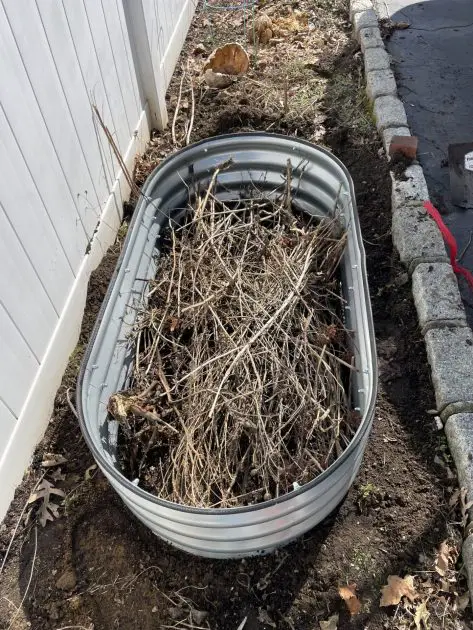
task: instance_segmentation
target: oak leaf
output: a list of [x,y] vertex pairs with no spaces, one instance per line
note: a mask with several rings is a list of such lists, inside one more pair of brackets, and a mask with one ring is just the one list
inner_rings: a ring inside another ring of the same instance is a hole
[[408,598],[412,603],[418,596],[413,583],[414,579],[411,575],[404,578],[394,575],[388,576],[388,584],[382,588],[382,596],[380,600],[380,607],[391,606],[399,604],[403,596]]
[[428,620],[430,615],[427,609],[427,601],[424,601],[417,607],[414,616],[414,622],[417,630],[429,630]]
[[43,528],[48,521],[52,521],[59,516],[58,511],[60,506],[51,501],[51,495],[55,495],[62,498],[66,495],[63,491],[57,488],[46,479],[43,479],[39,486],[37,487],[36,491],[31,494],[28,500],[28,504],[41,500],[41,504],[38,510],[39,521]]
[[246,73],[249,67],[249,56],[245,49],[237,43],[229,43],[214,50],[209,57],[203,68],[204,73],[210,69],[215,73],[227,75],[236,76]]

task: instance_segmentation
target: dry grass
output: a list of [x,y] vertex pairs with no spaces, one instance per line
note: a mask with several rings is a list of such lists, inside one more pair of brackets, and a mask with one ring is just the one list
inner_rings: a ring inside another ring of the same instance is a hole
[[291,175],[289,165],[287,179],[277,199],[268,200],[255,190],[254,197],[226,206],[214,197],[218,168],[206,193],[196,200],[183,223],[173,223],[169,236],[169,252],[162,257],[158,276],[150,286],[147,308],[139,315],[134,342],[137,349],[133,390],[113,396],[108,407],[122,428],[122,452],[131,478],[137,477],[162,498],[197,507],[229,507],[271,499],[307,482],[321,472],[345,449],[354,432],[347,391],[351,361],[345,330],[339,316],[342,309],[337,269],[344,249],[345,235],[336,220],[308,220],[291,213],[290,183]]

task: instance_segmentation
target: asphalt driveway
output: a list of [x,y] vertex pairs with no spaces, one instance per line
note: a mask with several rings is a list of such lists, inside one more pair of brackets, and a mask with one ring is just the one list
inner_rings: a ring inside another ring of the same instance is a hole
[[[380,17],[390,17],[393,21],[410,23],[410,29],[395,31],[387,43],[387,48],[392,57],[398,85],[400,98],[404,101],[411,132],[419,138],[418,159],[423,166],[432,202],[437,206],[457,240],[460,252],[467,248],[462,260],[464,266],[473,271],[473,209],[460,208],[453,205],[450,192],[448,160],[448,144],[473,141],[473,0],[426,0],[420,3],[409,0],[375,0]],[[473,291],[460,279],[460,286],[470,324],[473,325]]]

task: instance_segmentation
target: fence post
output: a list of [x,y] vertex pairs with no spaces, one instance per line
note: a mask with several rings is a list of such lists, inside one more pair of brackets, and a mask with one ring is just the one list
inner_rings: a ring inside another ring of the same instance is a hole
[[129,34],[132,53],[142,104],[148,103],[150,118],[150,128],[155,127],[162,130],[167,126],[168,117],[165,98],[166,86],[159,67],[159,60],[154,55],[154,60],[148,34],[143,6],[143,0],[123,0],[123,6]]

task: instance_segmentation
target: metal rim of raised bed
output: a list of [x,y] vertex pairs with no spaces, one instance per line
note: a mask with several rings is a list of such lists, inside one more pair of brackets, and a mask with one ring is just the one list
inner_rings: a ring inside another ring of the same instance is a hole
[[253,512],[289,501],[322,483],[344,464],[358,446],[367,431],[369,432],[373,420],[377,389],[377,363],[374,339],[374,328],[372,320],[363,243],[358,222],[356,222],[357,244],[362,255],[361,259],[362,275],[366,304],[368,334],[371,340],[370,347],[372,371],[371,377],[372,383],[370,399],[359,426],[350,443],[340,456],[322,473],[306,484],[279,497],[253,505],[227,508],[204,508],[188,506],[168,501],[146,491],[133,483],[105,459],[90,433],[85,418],[85,411],[82,396],[83,383],[92,349],[116,280],[136,224],[141,218],[140,210],[148,203],[146,192],[163,169],[183,154],[203,148],[214,140],[236,140],[243,137],[257,139],[263,146],[265,139],[279,139],[284,142],[288,141],[317,150],[336,164],[343,172],[349,185],[354,213],[356,210],[354,186],[349,172],[343,163],[327,150],[302,139],[279,134],[260,132],[251,132],[220,135],[214,138],[206,139],[179,150],[166,158],[149,176],[142,188],[142,196],[137,205],[120,255],[99,313],[82,361],[78,378],[76,396],[80,427],[89,448],[100,467],[118,483],[132,493],[155,504],[178,511],[203,515],[236,514]]

